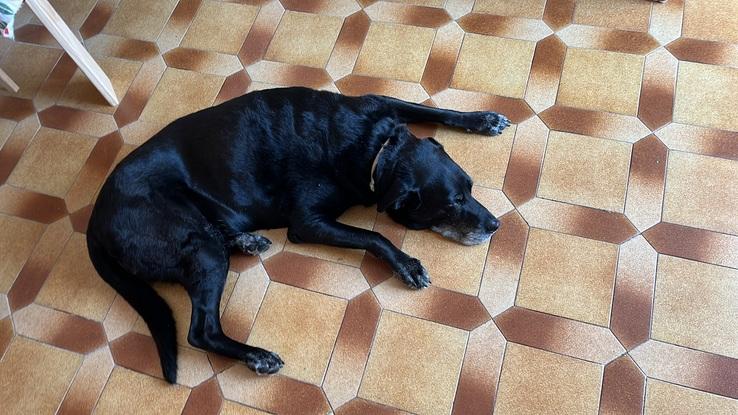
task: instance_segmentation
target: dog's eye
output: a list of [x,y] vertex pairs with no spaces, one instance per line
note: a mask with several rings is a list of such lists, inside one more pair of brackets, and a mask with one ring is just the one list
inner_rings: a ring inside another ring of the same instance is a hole
[[463,194],[459,194],[454,198],[454,202],[458,204],[463,203],[465,199],[465,197]]

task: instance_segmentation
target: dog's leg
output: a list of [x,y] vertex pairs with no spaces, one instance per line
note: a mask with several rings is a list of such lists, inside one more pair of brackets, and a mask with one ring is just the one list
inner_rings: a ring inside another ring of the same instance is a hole
[[260,235],[249,233],[242,233],[235,236],[229,243],[232,249],[237,249],[242,252],[251,255],[258,255],[268,250],[272,242],[267,238]]
[[326,221],[314,222],[308,225],[303,223],[288,228],[288,238],[295,243],[315,243],[347,248],[360,249],[365,249],[380,259],[387,261],[393,268],[400,278],[411,288],[418,289],[429,286],[431,282],[427,272],[418,260],[409,256],[396,247],[392,243],[379,233],[349,226],[338,222],[324,220]]
[[191,298],[192,306],[191,322],[188,337],[189,344],[199,348],[244,361],[249,368],[259,374],[274,374],[285,364],[278,355],[263,349],[249,346],[236,341],[225,335],[221,327],[219,313],[220,301],[228,270],[228,255],[214,242],[201,248],[192,260],[190,268],[191,273],[185,286]]
[[384,101],[398,116],[402,122],[410,123],[421,122],[431,122],[464,129],[468,132],[480,133],[494,136],[500,134],[506,127],[510,125],[510,122],[504,115],[489,111],[463,112],[452,110],[435,108],[404,101],[390,97],[381,97]]

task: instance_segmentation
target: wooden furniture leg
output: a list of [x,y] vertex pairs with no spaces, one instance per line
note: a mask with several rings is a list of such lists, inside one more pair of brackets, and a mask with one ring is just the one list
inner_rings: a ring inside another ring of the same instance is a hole
[[0,70],[0,85],[12,92],[18,92],[19,88],[17,84],[1,69]]
[[117,106],[119,102],[111,82],[107,76],[96,62],[49,3],[47,0],[25,0],[26,3],[47,29],[54,37],[103,96],[111,106]]

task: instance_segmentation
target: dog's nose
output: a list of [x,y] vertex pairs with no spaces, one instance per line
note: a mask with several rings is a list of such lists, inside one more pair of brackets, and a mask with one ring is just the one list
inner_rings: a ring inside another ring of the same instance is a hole
[[487,232],[492,233],[493,233],[498,229],[500,225],[500,221],[498,219],[494,218],[492,220],[488,222],[486,228]]

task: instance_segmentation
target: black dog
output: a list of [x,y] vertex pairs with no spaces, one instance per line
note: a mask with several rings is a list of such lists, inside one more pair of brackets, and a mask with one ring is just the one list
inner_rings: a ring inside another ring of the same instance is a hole
[[219,305],[233,249],[256,255],[270,247],[270,240],[250,232],[260,229],[287,227],[289,241],[363,249],[388,262],[405,283],[413,288],[424,288],[431,282],[419,261],[402,252],[380,234],[338,223],[335,219],[350,206],[377,204],[379,211],[386,211],[394,220],[412,229],[430,228],[465,244],[483,243],[499,227],[499,221],[471,196],[472,181],[433,138],[416,139],[403,123],[432,122],[497,136],[510,123],[504,116],[490,112],[460,112],[428,107],[382,96],[350,97],[302,88],[286,88],[254,92],[174,121],[123,160],[103,185],[90,219],[87,235],[89,254],[98,273],[144,318],[156,343],[166,381],[176,382],[176,337],[172,310],[148,284],[151,280],[182,283],[191,297],[192,313],[188,340],[193,346],[241,360],[259,374],[276,373],[284,362],[274,353],[237,342],[223,334],[219,319]]

